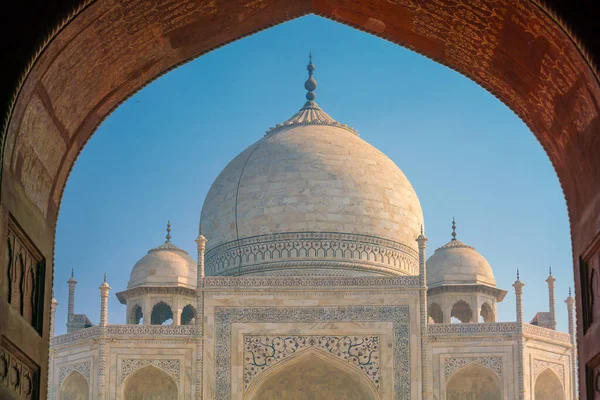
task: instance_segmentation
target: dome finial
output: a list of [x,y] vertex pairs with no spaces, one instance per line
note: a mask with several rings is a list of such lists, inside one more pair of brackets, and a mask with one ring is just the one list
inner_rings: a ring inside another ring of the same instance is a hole
[[167,233],[166,238],[166,242],[170,242],[171,236],[170,234],[171,228],[170,220],[169,219],[167,226],[167,230],[166,228]]
[[453,229],[452,236],[452,240],[455,241],[457,236],[456,229],[456,224],[455,219],[453,216],[452,227],[452,231]]
[[313,91],[317,88],[317,83],[313,77],[313,73],[315,69],[315,67],[312,62],[312,51],[309,54],[309,63],[307,66],[308,74],[308,78],[305,82],[304,86],[307,91],[306,98],[310,103],[315,100],[316,96]]

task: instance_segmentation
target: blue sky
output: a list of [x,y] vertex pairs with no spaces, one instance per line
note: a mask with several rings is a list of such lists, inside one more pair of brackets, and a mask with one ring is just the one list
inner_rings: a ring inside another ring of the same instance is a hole
[[76,313],[85,313],[97,324],[100,300],[98,287],[106,270],[112,290],[109,302],[109,323],[125,323],[125,308],[113,294],[126,288],[132,266],[151,248],[164,243],[166,220],[172,220],[172,241],[195,257],[195,244],[201,207],[210,185],[229,161],[262,136],[267,129],[291,117],[304,103],[307,56],[312,51],[317,83],[317,102],[332,117],[357,129],[361,137],[383,151],[403,170],[415,188],[424,212],[429,254],[450,239],[452,216],[456,217],[459,239],[477,249],[492,264],[498,286],[510,292],[498,307],[500,321],[515,320],[513,287],[516,269],[520,268],[524,289],[525,318],[529,320],[538,311],[548,311],[546,278],[551,264],[556,281],[558,328],[567,331],[567,316],[564,302],[573,277],[569,228],[565,201],[557,177],[546,154],[524,123],[501,102],[464,76],[399,46],[320,17],[309,16],[286,23],[223,47],[172,71],[140,91],[110,115],[80,154],[66,186],[58,222],[55,259],[55,296],[59,302],[56,327],[57,335],[66,332],[67,280],[73,267],[77,281]]

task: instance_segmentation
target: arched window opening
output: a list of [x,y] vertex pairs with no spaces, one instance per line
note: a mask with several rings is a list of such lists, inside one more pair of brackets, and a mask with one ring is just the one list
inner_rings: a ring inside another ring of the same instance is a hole
[[439,304],[435,303],[432,303],[429,307],[429,315],[431,322],[429,323],[443,323],[443,313],[441,308]]
[[130,313],[129,324],[139,324],[143,323],[143,314],[141,306],[137,305],[136,305],[131,309]]
[[81,373],[74,371],[66,378],[60,390],[60,400],[89,400],[89,385],[87,380]]
[[151,325],[171,325],[173,322],[173,314],[170,306],[163,302],[158,302],[153,308],[151,315]]
[[[462,323],[468,323],[473,322],[472,319],[473,313],[471,308],[464,300],[458,300],[453,306],[451,310],[451,317],[455,318]],[[453,322],[455,321],[450,321]]]
[[488,323],[491,322],[495,322],[495,315],[492,306],[488,303],[486,302],[482,304],[480,314],[480,322]]
[[539,374],[535,382],[534,393],[534,400],[565,400],[564,390],[558,376],[550,369],[546,369]]
[[498,400],[502,399],[502,388],[500,379],[492,370],[480,364],[474,363],[465,366],[451,375],[446,386],[446,400]]
[[196,322],[195,321],[196,315],[196,311],[193,306],[192,306],[188,304],[183,309],[181,315],[181,325],[189,325]]
[[178,400],[178,389],[174,378],[164,371],[153,366],[147,366],[134,372],[126,378],[123,391],[123,395],[124,400]]
[[252,400],[275,400],[296,398],[301,399],[337,399],[360,400],[374,400],[380,397],[376,395],[376,390],[361,371],[352,369],[345,364],[333,359],[329,354],[309,353],[301,354],[294,358],[285,360],[286,365],[275,370],[262,379],[257,387],[251,387],[248,393],[248,398]]

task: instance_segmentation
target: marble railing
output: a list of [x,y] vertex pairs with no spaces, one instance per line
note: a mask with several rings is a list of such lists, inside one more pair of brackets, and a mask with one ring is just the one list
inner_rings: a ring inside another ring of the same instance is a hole
[[499,323],[460,323],[432,324],[428,325],[428,329],[429,335],[443,336],[446,335],[478,335],[492,333],[500,333],[504,334],[509,333],[518,333],[519,331],[518,323],[509,322]]
[[558,341],[563,342],[570,343],[570,335],[567,333],[554,330],[538,326],[527,324],[523,324],[523,333],[528,336],[535,338],[549,339]]
[[428,333],[432,336],[445,336],[468,335],[479,336],[487,334],[522,334],[529,337],[543,340],[548,339],[566,343],[570,343],[570,334],[546,328],[529,324],[522,324],[522,326],[515,322],[501,322],[499,323],[462,323],[440,324],[428,324]]
[[[135,336],[146,336],[195,337],[196,333],[196,325],[183,325],[179,326],[167,325],[142,325],[124,324],[122,325],[107,325],[105,329],[105,337],[112,338]],[[54,346],[92,338],[97,338],[103,335],[102,327],[95,326],[93,327],[79,330],[52,338],[50,344]]]

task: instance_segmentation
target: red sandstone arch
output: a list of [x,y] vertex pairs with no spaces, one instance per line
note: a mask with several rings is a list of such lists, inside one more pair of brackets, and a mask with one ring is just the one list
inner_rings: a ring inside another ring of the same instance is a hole
[[[314,13],[360,29],[409,48],[448,66],[475,81],[495,95],[523,119],[538,139],[552,161],[566,197],[571,226],[576,282],[583,290],[577,290],[579,342],[581,352],[580,371],[585,371],[585,364],[600,352],[600,343],[593,339],[600,334],[600,301],[592,302],[593,297],[600,298],[600,289],[592,288],[587,280],[594,270],[600,270],[597,259],[600,248],[600,123],[599,115],[600,89],[597,72],[584,57],[585,53],[536,0],[441,0],[437,2],[425,0],[221,0],[209,1],[191,0],[114,2],[107,0],[88,0],[58,27],[40,50],[26,71],[7,116],[2,144],[2,176],[0,207],[2,233],[6,235],[9,218],[22,227],[32,245],[49,261],[53,259],[54,230],[63,189],[75,159],[100,122],[123,101],[146,84],[175,66],[239,38],[307,13]],[[5,334],[20,348],[48,348],[48,320],[52,275],[48,270],[45,287],[44,338],[29,332],[19,337],[0,327],[0,334]],[[32,356],[42,367],[41,396],[45,396],[46,354],[41,350]],[[0,311],[6,327],[25,323],[6,311]],[[0,259],[5,259],[6,247],[0,247]],[[586,385],[581,381],[581,397],[585,396]]]

